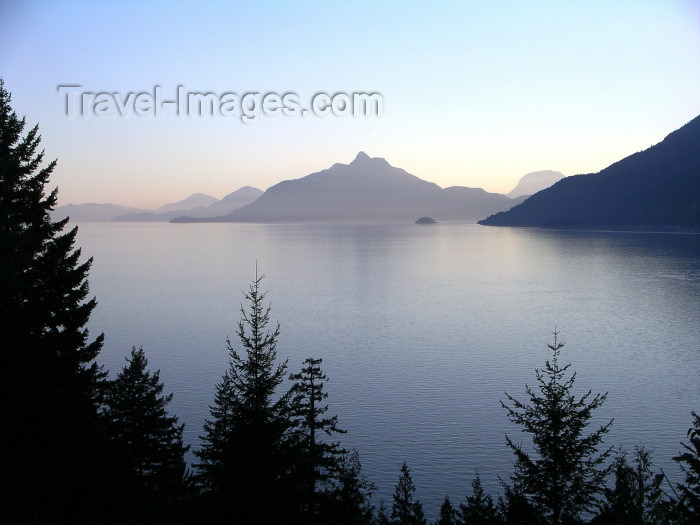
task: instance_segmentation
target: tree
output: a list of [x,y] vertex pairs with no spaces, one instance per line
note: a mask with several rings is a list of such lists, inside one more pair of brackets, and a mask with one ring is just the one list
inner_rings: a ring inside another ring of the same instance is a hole
[[472,495],[466,497],[466,503],[461,503],[459,507],[460,521],[463,525],[489,525],[497,523],[496,511],[491,496],[485,493],[478,472],[472,482]]
[[96,304],[95,299],[86,300],[89,292],[87,277],[92,260],[80,261],[81,249],[74,249],[77,227],[63,233],[68,219],[54,222],[49,217],[57,202],[57,188],[45,196],[44,189],[56,165],[56,160],[42,166],[44,151],[38,151],[41,139],[36,125],[24,135],[25,118],[19,119],[10,106],[11,97],[0,78],[0,327],[0,349],[2,353],[3,443],[2,463],[5,477],[11,481],[3,492],[8,504],[5,510],[12,520],[31,521],[80,520],[96,511],[109,489],[99,482],[104,479],[110,454],[106,449],[98,413],[105,375],[95,362],[102,346],[102,334],[90,342],[86,324]]
[[163,395],[164,384],[160,382],[159,371],[152,373],[147,370],[148,361],[142,348],[138,350],[133,346],[126,365],[111,384],[107,397],[106,415],[110,424],[110,433],[117,446],[123,464],[132,477],[135,496],[144,501],[139,511],[146,510],[151,517],[160,519],[165,511],[186,498],[189,479],[184,455],[190,447],[182,445],[184,424],[178,425],[178,417],[169,415],[166,408],[174,394]]
[[377,525],[391,525],[391,521],[383,498],[381,498],[374,522]]
[[440,507],[440,511],[438,519],[434,525],[457,525],[457,512],[450,500],[449,496],[445,496],[443,502]]
[[598,502],[598,496],[603,492],[605,479],[613,467],[605,464],[613,448],[598,450],[613,420],[584,435],[594,411],[604,403],[608,394],[597,394],[591,398],[591,390],[578,398],[572,393],[576,376],[576,372],[566,378],[570,364],[560,367],[559,358],[564,343],[558,341],[558,333],[555,329],[553,343],[547,346],[553,353],[552,359],[546,361],[544,370],[536,369],[537,391],[526,385],[527,403],[523,403],[505,392],[509,405],[501,400],[501,405],[507,410],[509,419],[532,437],[533,453],[529,452],[506,436],[506,443],[515,455],[515,472],[511,477],[515,490],[514,495],[521,494],[547,523],[558,524],[574,521],[584,512],[593,510]]
[[290,522],[297,511],[298,489],[293,483],[291,474],[293,457],[289,400],[289,392],[280,396],[277,391],[285,376],[287,362],[277,363],[276,343],[280,333],[279,323],[272,331],[266,329],[269,322],[270,307],[263,304],[266,294],[260,291],[261,277],[257,276],[244,296],[248,304],[248,311],[241,304],[237,333],[243,352],[236,350],[228,338],[227,345],[230,357],[229,367],[222,381],[217,387],[215,403],[211,410],[212,419],[206,421],[201,449],[195,452],[200,461],[196,466],[200,483],[216,510],[229,516],[237,516],[242,523]]
[[395,525],[424,525],[427,523],[423,513],[422,505],[418,499],[414,500],[415,492],[415,487],[406,462],[403,462],[401,469],[401,473],[394,492],[391,517],[391,523]]
[[231,435],[234,429],[233,399],[235,395],[232,385],[230,374],[227,372],[215,387],[215,393],[214,404],[209,407],[211,419],[205,421],[203,426],[204,436],[199,436],[202,441],[201,448],[193,453],[201,461],[194,465],[198,472],[196,478],[198,485],[208,494],[226,493],[230,491],[227,479],[229,463],[227,456],[231,451]]
[[[545,522],[541,515],[525,494],[518,477],[514,476],[511,486],[502,481],[501,482],[504,492],[498,499],[498,515],[502,523],[510,525],[544,525]],[[516,463],[516,474],[518,471],[518,467]]]
[[299,449],[295,462],[299,471],[304,502],[303,509],[307,522],[314,523],[319,512],[318,506],[321,502],[317,493],[327,494],[333,490],[333,482],[339,478],[342,459],[346,452],[338,442],[329,442],[318,435],[323,434],[330,437],[347,431],[339,428],[337,416],[325,417],[328,407],[324,402],[328,395],[324,390],[324,384],[328,379],[321,369],[322,359],[307,358],[300,373],[290,375],[290,380],[295,381],[290,390],[291,398],[291,413],[299,439]]
[[662,499],[663,493],[660,487],[664,477],[663,474],[654,474],[652,468],[651,453],[642,447],[635,447],[633,457],[633,464],[629,464],[626,453],[620,451],[615,460],[613,466],[615,477],[614,487],[605,489],[606,500],[602,506],[600,514],[594,520],[594,524],[629,525],[660,525],[669,523],[669,509],[668,502]]
[[357,449],[344,454],[340,460],[338,474],[333,487],[328,494],[330,502],[321,521],[330,524],[346,524],[359,525],[372,523],[374,510],[371,502],[372,494],[376,489],[373,483],[369,481],[363,473]]
[[690,444],[681,443],[686,451],[672,458],[679,463],[685,476],[684,482],[677,485],[677,489],[679,494],[678,507],[681,514],[687,523],[698,523],[700,520],[700,417],[696,412],[692,412],[693,420],[693,426],[688,430],[687,434]]

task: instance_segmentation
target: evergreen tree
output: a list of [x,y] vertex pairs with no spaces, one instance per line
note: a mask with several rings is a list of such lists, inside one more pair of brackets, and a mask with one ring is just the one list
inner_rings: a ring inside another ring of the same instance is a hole
[[383,498],[380,501],[379,506],[377,510],[376,517],[374,521],[377,525],[391,525],[391,522],[387,508]]
[[3,360],[1,376],[3,407],[3,455],[1,459],[6,483],[3,492],[7,502],[3,514],[12,521],[38,522],[88,519],[100,506],[110,489],[101,483],[110,457],[98,415],[104,374],[95,362],[103,341],[102,335],[91,341],[85,327],[96,304],[95,298],[88,300],[87,276],[92,260],[80,261],[80,249],[74,249],[77,228],[64,232],[68,219],[54,222],[49,217],[57,202],[57,189],[45,196],[44,189],[56,165],[56,160],[44,165],[37,125],[24,134],[25,118],[19,119],[11,107],[11,97],[0,78],[0,327],[0,348]]
[[[159,371],[151,373],[147,370],[148,361],[142,348],[138,350],[134,346],[126,365],[111,384],[107,398],[107,407],[105,412],[110,424],[111,435],[116,444],[123,464],[132,477],[135,490],[133,497],[138,497],[143,503],[139,511],[146,511],[151,520],[155,519],[162,520],[164,513],[183,501],[187,494],[189,479],[184,456],[190,446],[184,446],[182,437],[184,424],[178,425],[178,417],[169,415],[166,409],[174,394],[163,395],[164,384],[160,382]],[[169,512],[168,521],[172,521],[173,514]]]
[[228,493],[230,489],[227,479],[229,461],[226,456],[231,452],[231,435],[234,429],[233,399],[235,395],[232,385],[230,373],[227,372],[216,386],[214,405],[209,406],[211,419],[204,422],[204,435],[199,437],[202,441],[201,448],[194,453],[200,461],[195,466],[198,471],[196,478],[198,485],[204,490],[205,494]]
[[[510,525],[544,525],[545,522],[538,511],[524,493],[520,481],[516,477],[510,485],[502,483],[504,491],[503,495],[498,497],[498,516],[501,522]],[[518,468],[516,464],[516,473]]]
[[684,473],[685,477],[684,483],[678,484],[677,488],[679,496],[678,507],[679,511],[688,524],[700,522],[700,417],[696,412],[692,412],[693,420],[693,426],[688,430],[687,434],[690,444],[681,443],[686,450],[686,452],[672,458],[679,463]]
[[340,443],[325,440],[321,434],[331,437],[339,433],[346,433],[338,425],[337,416],[325,417],[328,407],[325,401],[329,394],[324,391],[324,383],[328,380],[321,368],[322,359],[307,358],[300,373],[290,375],[290,380],[295,381],[290,391],[291,397],[291,415],[295,422],[295,427],[299,440],[299,447],[295,462],[299,474],[304,501],[303,510],[306,522],[314,523],[319,512],[318,507],[334,487],[334,481],[338,479],[342,460],[347,451],[340,448]]
[[334,525],[339,524],[348,524],[359,525],[373,523],[373,507],[371,503],[372,494],[376,490],[374,484],[369,481],[363,473],[357,450],[353,450],[343,455],[340,462],[337,478],[334,482],[334,487],[328,494],[330,503],[324,511],[322,522]]
[[279,323],[272,331],[268,330],[270,306],[264,307],[265,293],[260,292],[260,284],[263,278],[257,276],[244,296],[248,304],[248,311],[241,306],[241,318],[238,324],[237,333],[243,352],[238,352],[227,339],[230,360],[229,367],[222,382],[218,385],[211,419],[205,423],[202,448],[194,454],[201,460],[196,466],[199,471],[199,480],[215,510],[225,516],[236,517],[243,523],[293,522],[298,510],[298,488],[293,483],[291,475],[293,457],[290,442],[291,421],[289,403],[289,394],[279,395],[277,391],[285,376],[287,362],[277,363],[276,343],[280,333]]
[[597,394],[591,398],[591,390],[578,398],[572,392],[577,374],[566,375],[570,365],[560,366],[559,356],[564,343],[558,341],[558,332],[554,331],[554,343],[547,346],[554,352],[552,359],[546,361],[544,370],[536,370],[538,392],[526,385],[526,393],[530,402],[524,403],[505,393],[510,406],[502,401],[502,406],[507,410],[509,419],[522,427],[522,431],[531,434],[534,453],[529,452],[506,436],[506,442],[515,454],[516,469],[511,479],[516,489],[513,495],[521,494],[546,522],[556,525],[576,521],[583,512],[592,511],[598,502],[598,496],[603,492],[605,479],[612,467],[604,465],[611,452],[611,448],[599,451],[604,436],[609,430],[612,420],[586,435],[584,433],[594,411],[604,403],[607,394]]
[[670,518],[668,503],[662,499],[663,493],[660,487],[664,474],[654,474],[652,468],[651,453],[642,447],[635,447],[632,466],[629,464],[625,453],[620,451],[614,463],[613,469],[615,476],[615,482],[614,487],[605,489],[606,499],[599,514],[593,522],[597,524],[624,525],[660,525],[668,523]]
[[457,512],[450,500],[448,495],[446,496],[441,505],[440,509],[440,513],[438,519],[433,525],[458,525],[457,516]]
[[403,462],[401,469],[401,473],[394,492],[391,519],[392,525],[426,525],[427,522],[424,516],[422,505],[419,500],[415,499],[415,487],[406,462]]
[[490,495],[485,493],[478,472],[477,472],[472,484],[472,495],[466,497],[466,503],[461,503],[459,507],[460,523],[464,525],[491,525],[497,523],[497,516],[493,501]]

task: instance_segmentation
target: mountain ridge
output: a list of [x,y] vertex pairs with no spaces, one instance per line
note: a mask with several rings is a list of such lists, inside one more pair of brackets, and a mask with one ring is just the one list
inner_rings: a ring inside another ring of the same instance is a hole
[[202,198],[192,199],[192,197],[200,196],[209,197],[204,194],[195,194],[182,201],[164,206],[158,209],[165,208],[169,210],[165,212],[152,211],[139,213],[129,213],[112,218],[111,220],[117,222],[168,222],[174,218],[185,214],[189,214],[194,217],[214,217],[218,215],[225,214],[248,204],[256,199],[263,194],[262,190],[249,186],[244,186],[228,194],[221,199],[213,202],[206,206],[201,205],[197,205],[189,209],[185,209],[177,208],[177,205],[181,205],[186,202],[195,202]]
[[544,171],[531,172],[521,177],[513,190],[505,195],[511,198],[516,198],[525,195],[532,195],[552,185],[565,176],[561,172],[550,170],[542,170]]
[[171,222],[269,222],[400,221],[415,221],[417,217],[430,216],[440,220],[476,220],[486,213],[507,209],[519,202],[500,194],[490,193],[480,188],[452,187],[444,189],[434,183],[422,179],[390,164],[386,159],[379,157],[371,158],[361,150],[350,164],[335,163],[330,167],[297,179],[285,180],[272,186],[255,201],[224,216],[212,218],[177,217]]
[[597,173],[567,177],[534,195],[520,205],[480,220],[479,224],[497,226],[517,226],[563,228],[668,231],[700,231],[700,115],[668,135],[660,142],[642,151],[634,153],[614,163]]
[[[224,214],[253,201],[264,193],[260,189],[249,186],[244,186],[219,199],[200,193],[195,193],[180,201],[166,204],[155,210],[119,205],[111,203],[93,203],[69,204],[58,206],[51,212],[52,220],[59,220],[69,216],[72,222],[108,222],[112,221],[121,222],[166,222],[177,216],[187,213],[192,213],[198,216],[214,216]],[[195,204],[189,208],[180,208],[190,204]],[[209,205],[196,204],[209,201]],[[161,213],[157,210],[167,210]]]

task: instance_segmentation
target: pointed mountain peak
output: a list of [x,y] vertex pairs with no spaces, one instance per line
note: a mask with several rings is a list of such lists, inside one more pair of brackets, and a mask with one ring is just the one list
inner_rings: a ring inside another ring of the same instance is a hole
[[355,158],[349,165],[354,168],[369,169],[378,169],[391,168],[391,166],[384,158],[378,157],[373,158],[369,156],[364,152],[360,151]]
[[371,158],[363,151],[359,151],[355,159],[356,161],[359,160],[367,160]]
[[352,163],[357,163],[364,162],[370,160],[370,158],[365,152],[361,151],[357,154],[357,155]]

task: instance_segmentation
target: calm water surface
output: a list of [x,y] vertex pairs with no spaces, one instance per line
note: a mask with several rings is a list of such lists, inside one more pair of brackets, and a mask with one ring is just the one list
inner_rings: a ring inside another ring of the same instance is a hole
[[289,359],[289,372],[297,372],[305,357],[321,357],[328,382],[330,413],[336,413],[347,431],[342,444],[359,449],[365,472],[389,505],[401,463],[407,460],[428,518],[435,516],[446,493],[456,504],[472,491],[470,483],[477,468],[487,489],[495,496],[499,491],[498,476],[509,476],[513,458],[503,442],[506,432],[517,441],[526,437],[509,423],[499,403],[506,391],[524,400],[524,383],[534,384],[534,368],[544,366],[555,325],[566,345],[562,356],[577,372],[578,390],[609,391],[608,402],[597,412],[600,420],[616,418],[607,442],[630,449],[639,443],[656,450],[655,462],[673,477],[679,473],[670,456],[678,452],[691,421],[690,410],[700,410],[700,235],[557,231],[481,227],[473,224],[305,225],[81,223],[77,240],[85,255],[95,256],[89,283],[99,302],[90,322],[92,333],[105,332],[106,342],[99,360],[115,375],[133,345],[145,347],[151,369],[160,369],[167,390],[175,393],[171,408],[186,424],[186,438],[195,449],[215,388],[227,366],[226,336],[234,337],[242,295],[255,275],[256,259],[272,306],[272,317],[282,325],[278,356]]

